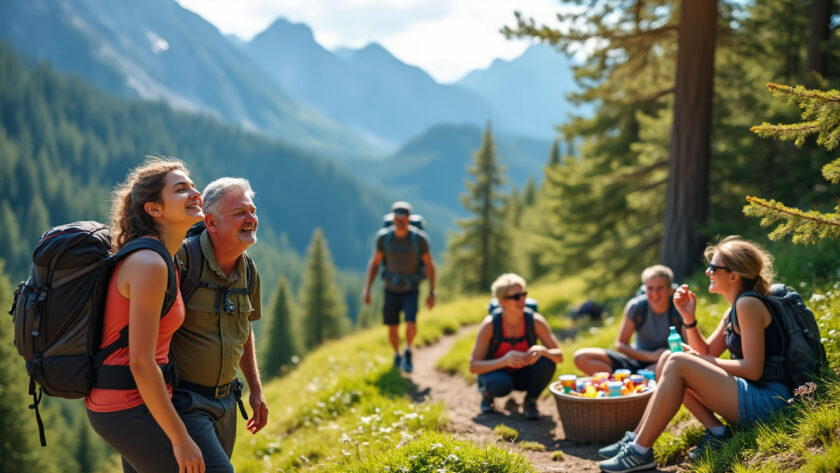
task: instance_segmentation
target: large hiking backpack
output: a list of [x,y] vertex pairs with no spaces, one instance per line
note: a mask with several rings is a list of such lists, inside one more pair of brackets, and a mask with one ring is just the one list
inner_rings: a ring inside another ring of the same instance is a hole
[[526,329],[524,335],[515,338],[511,337],[503,337],[502,316],[502,311],[497,298],[492,298],[489,304],[488,312],[493,318],[493,333],[484,359],[491,359],[496,352],[503,341],[509,342],[512,346],[524,339],[528,342],[529,346],[533,346],[536,342],[536,335],[534,325],[534,315],[537,311],[538,304],[536,300],[531,298],[526,298],[526,306],[524,312]]
[[387,256],[389,252],[394,249],[392,242],[394,237],[393,222],[393,213],[388,213],[383,218],[383,227],[389,229],[384,238],[383,245],[383,249],[382,272],[381,277],[396,287],[404,287],[415,288],[422,280],[426,278],[426,268],[420,253],[418,241],[418,231],[423,231],[425,226],[425,221],[421,215],[412,213],[409,217],[409,236],[411,248],[418,260],[418,272],[412,275],[408,275],[392,273],[387,270]]
[[245,288],[232,288],[227,286],[201,281],[201,275],[203,268],[204,256],[201,250],[199,236],[205,228],[204,222],[198,222],[190,228],[182,245],[186,254],[186,259],[181,266],[180,290],[185,304],[199,286],[215,290],[218,294],[216,306],[216,312],[221,313],[222,308],[229,313],[233,312],[234,306],[230,298],[230,294],[246,294],[252,299],[254,286],[253,282],[256,269],[253,260],[246,252],[242,254],[245,259],[247,283]]
[[[26,361],[26,368],[30,378],[29,390],[39,427],[42,446],[45,441],[38,405],[44,392],[51,396],[75,399],[88,395],[93,387],[112,389],[132,389],[136,387],[129,368],[125,366],[103,366],[102,362],[114,351],[128,346],[128,325],[122,329],[118,340],[101,349],[105,301],[112,272],[118,261],[134,251],[148,249],[158,252],[167,263],[169,279],[161,316],[168,312],[177,297],[176,275],[170,254],[158,240],[144,238],[132,240],[115,254],[111,254],[110,234],[106,226],[98,222],[82,221],[55,227],[42,235],[33,253],[33,267],[30,277],[18,285],[10,312],[13,316],[15,346]],[[169,377],[174,370],[171,365],[165,365],[164,372]]]
[[[764,365],[764,371],[761,379],[765,381],[791,381],[794,386],[799,386],[820,374],[820,370],[826,363],[826,353],[820,337],[819,328],[812,311],[807,307],[799,294],[791,287],[778,283],[771,286],[769,296],[765,296],[753,291],[744,292],[738,296],[749,295],[759,298],[768,309],[782,341],[781,355],[766,357]],[[734,303],[729,316],[731,325],[738,327]]]

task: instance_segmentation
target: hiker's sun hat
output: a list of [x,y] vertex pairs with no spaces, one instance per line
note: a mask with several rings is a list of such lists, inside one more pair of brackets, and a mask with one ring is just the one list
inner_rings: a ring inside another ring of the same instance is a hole
[[397,201],[392,204],[391,208],[391,212],[395,215],[401,215],[405,216],[410,215],[412,211],[412,207],[408,202],[404,201]]

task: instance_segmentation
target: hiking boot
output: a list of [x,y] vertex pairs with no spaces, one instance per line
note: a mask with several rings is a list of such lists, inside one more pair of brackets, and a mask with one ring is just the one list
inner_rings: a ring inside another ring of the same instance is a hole
[[617,455],[620,451],[623,446],[632,442],[636,437],[635,433],[631,431],[627,431],[621,439],[614,443],[610,445],[604,447],[598,450],[598,454],[605,459],[609,459]]
[[399,353],[395,353],[394,356],[394,360],[393,369],[398,370],[400,369],[402,360],[401,356]]
[[412,357],[412,353],[409,349],[405,349],[403,356],[402,368],[405,372],[410,373],[413,371]]
[[649,449],[647,453],[643,455],[638,454],[634,448],[632,442],[624,445],[616,456],[610,459],[599,462],[599,466],[602,471],[612,473],[622,473],[650,469],[655,468],[656,464],[654,456],[653,449]]
[[715,450],[720,447],[722,443],[733,436],[731,429],[727,426],[725,428],[725,432],[719,436],[714,434],[711,430],[706,429],[703,439],[698,443],[696,447],[688,452],[688,458],[692,461],[698,460],[704,456],[707,451]]
[[526,398],[524,402],[523,411],[523,417],[528,420],[538,420],[541,416],[537,408],[536,401],[535,399]]
[[494,401],[494,397],[489,395],[486,391],[481,391],[482,398],[480,406],[480,412],[483,414],[491,413],[495,411]]

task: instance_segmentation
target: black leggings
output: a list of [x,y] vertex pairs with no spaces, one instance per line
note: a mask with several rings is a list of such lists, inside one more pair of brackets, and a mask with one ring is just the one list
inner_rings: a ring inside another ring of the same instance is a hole
[[145,404],[131,408],[112,412],[98,412],[87,410],[89,420],[94,430],[115,450],[122,456],[124,469],[127,462],[138,473],[178,473],[178,465],[175,459],[171,442],[152,416]]

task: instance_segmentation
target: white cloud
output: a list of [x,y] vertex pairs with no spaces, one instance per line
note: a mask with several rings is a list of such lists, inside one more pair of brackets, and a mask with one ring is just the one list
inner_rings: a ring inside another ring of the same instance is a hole
[[514,22],[513,12],[517,10],[542,22],[551,24],[560,6],[558,0],[240,0],[235,2],[228,0],[177,0],[181,5],[198,13],[225,33],[235,33],[247,41],[270,25],[278,17],[284,17],[294,22],[303,22],[312,28],[317,41],[327,48],[346,47],[360,47],[371,42],[378,42],[403,61],[423,68],[439,81],[446,82],[456,80],[471,70],[486,67],[496,58],[509,59],[518,56],[529,44],[521,40],[507,40],[499,33],[499,29]]

